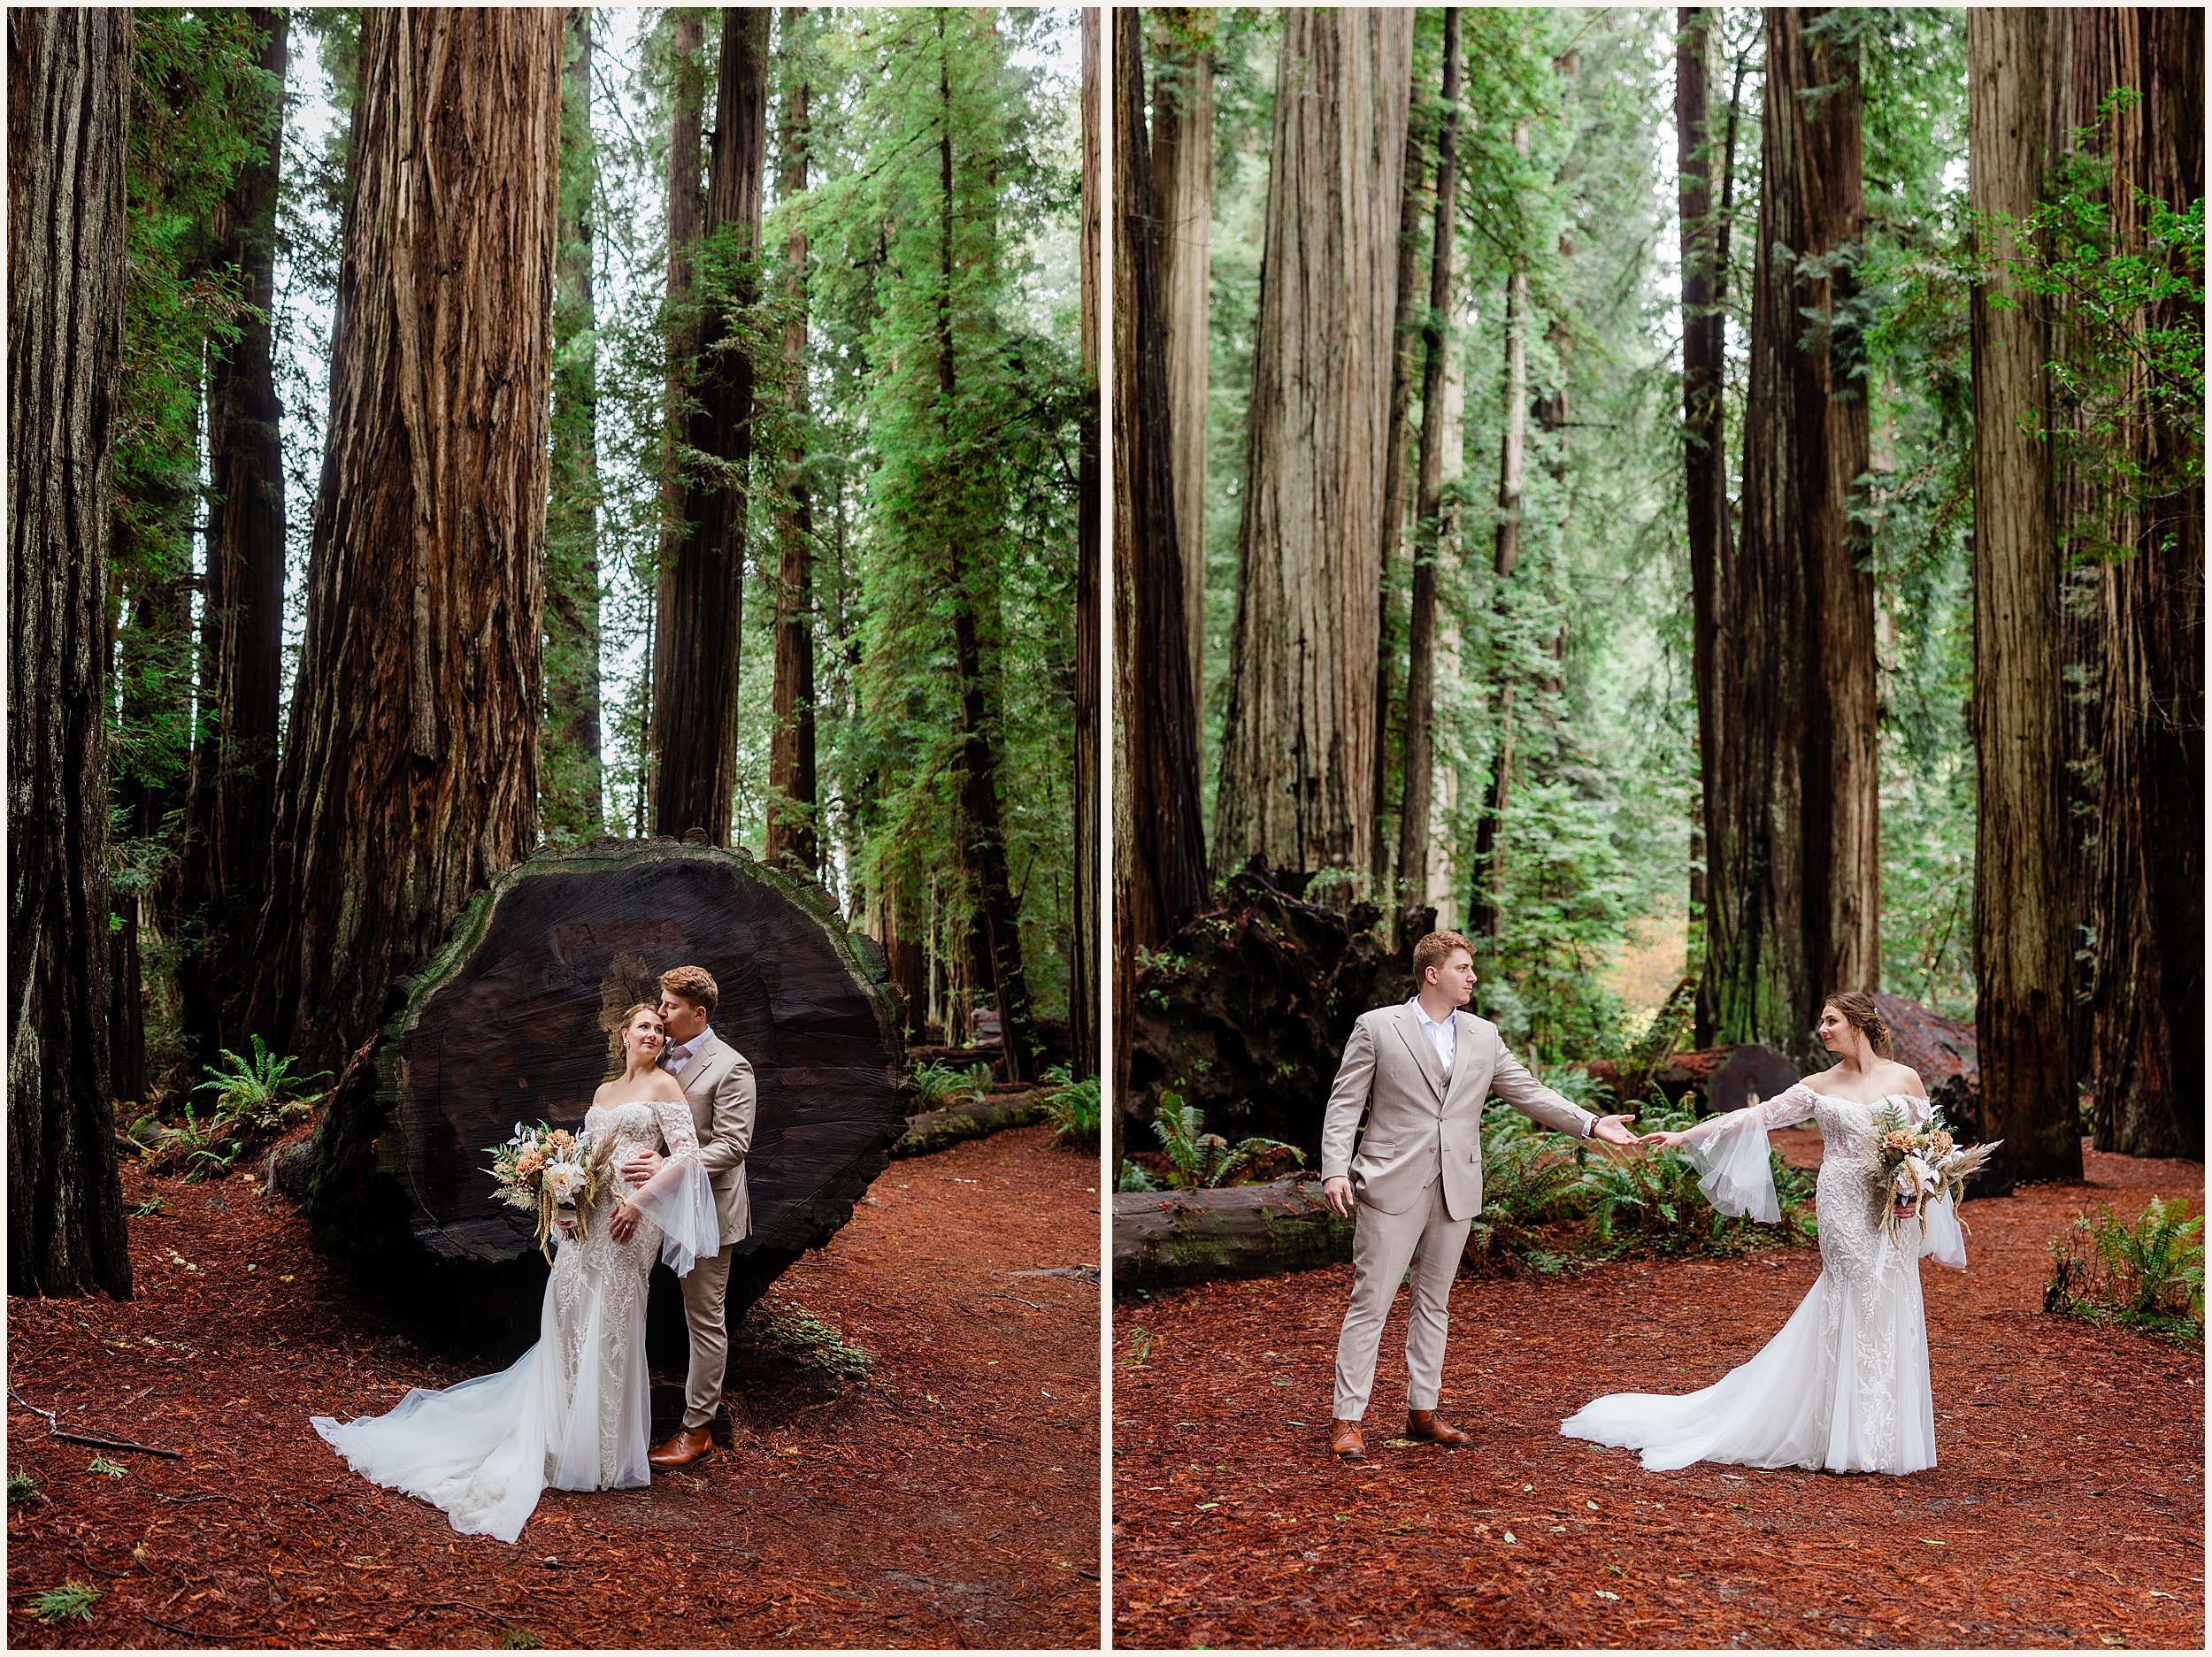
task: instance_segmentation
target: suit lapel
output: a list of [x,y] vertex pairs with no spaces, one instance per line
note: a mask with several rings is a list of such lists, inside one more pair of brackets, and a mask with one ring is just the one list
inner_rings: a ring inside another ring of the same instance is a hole
[[1433,1047],[1422,1025],[1417,1003],[1409,1002],[1401,1006],[1398,1024],[1401,1034],[1440,1103],[1445,1099],[1447,1093],[1446,1080]]
[[724,1044],[715,1036],[708,1043],[694,1052],[677,1079],[688,1099],[695,1099],[700,1087],[711,1085],[712,1072],[717,1061],[722,1057]]

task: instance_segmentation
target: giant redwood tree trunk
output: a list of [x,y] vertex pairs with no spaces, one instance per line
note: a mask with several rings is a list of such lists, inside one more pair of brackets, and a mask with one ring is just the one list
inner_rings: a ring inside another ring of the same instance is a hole
[[[208,441],[211,493],[204,594],[200,638],[201,739],[194,753],[180,907],[186,917],[188,952],[177,978],[189,1062],[195,1075],[223,1049],[245,1047],[236,1016],[252,975],[250,949],[264,896],[278,774],[286,537],[285,481],[272,345],[275,221],[282,135],[281,99],[271,111],[262,146],[241,168],[219,211],[219,263],[233,268],[244,304],[234,340],[209,352]],[[263,39],[259,66],[280,88],[289,62],[288,13],[258,8],[247,15]]]
[[123,324],[126,179],[133,62],[130,9],[20,8],[8,12],[9,217],[7,972],[8,1288],[11,1294],[133,1293],[110,1094],[106,549]]
[[[2144,492],[2133,506],[2128,544],[2102,571],[2101,791],[2096,862],[2093,1118],[2098,1148],[2138,1155],[2202,1157],[2204,1142],[2204,509],[2201,426],[2164,390],[2129,433]],[[2077,14],[2077,34],[2094,22],[2116,35],[2112,81],[2140,93],[2141,104],[2114,115],[2112,201],[2119,247],[2146,252],[2143,197],[2178,208],[2204,196],[2204,14],[2200,9],[2126,9]],[[2166,299],[2147,323],[2160,330],[2185,326],[2185,299]]]
[[337,1069],[377,1028],[392,980],[434,949],[468,899],[536,840],[542,556],[548,479],[550,334],[560,127],[561,11],[539,8],[474,12],[372,10],[364,14],[355,133],[356,180],[338,288],[329,432],[310,554],[305,633],[288,733],[251,1025],[314,1067]]
[[1400,901],[1387,911],[1422,901],[1428,886],[1432,779],[1432,733],[1438,559],[1442,552],[1440,503],[1446,439],[1446,380],[1449,346],[1448,320],[1453,303],[1453,238],[1455,234],[1455,161],[1461,63],[1461,9],[1446,7],[1441,97],[1429,300],[1424,327],[1423,421],[1416,511],[1416,553],[1410,598],[1402,801],[1399,828],[1397,880]]
[[1767,12],[1759,236],[1751,331],[1741,536],[1718,580],[1715,643],[1717,727],[1707,765],[1709,894],[1703,992],[1718,1044],[1759,1041],[1789,1054],[1805,1053],[1822,1000],[1835,990],[1873,990],[1878,982],[1878,871],[1872,584],[1847,508],[1852,487],[1869,464],[1868,409],[1831,318],[1854,292],[1843,250],[1862,231],[1861,119],[1856,65],[1843,46],[1808,33],[1816,11],[1777,8]]
[[1158,58],[1153,88],[1149,167],[1156,233],[1173,510],[1183,572],[1183,600],[1193,708],[1202,727],[1205,622],[1205,499],[1207,472],[1210,270],[1213,152],[1213,69],[1210,49],[1215,13],[1206,7],[1151,9]]
[[[769,858],[812,873],[818,868],[811,579],[812,518],[804,467],[808,426],[807,342],[808,241],[803,223],[795,218],[784,250],[787,315],[780,360],[793,427],[776,505],[778,575],[775,599],[772,726],[768,780],[771,800],[764,848]],[[806,7],[782,8],[783,53],[787,66],[780,135],[780,200],[789,202],[806,191],[810,143],[809,86],[794,64]]]
[[499,1143],[517,1121],[579,1127],[598,1084],[619,1075],[618,1023],[629,1004],[655,998],[660,972],[683,963],[703,966],[718,982],[714,1031],[751,1064],[757,1099],[745,1176],[752,1229],[733,1258],[726,1316],[732,1324],[803,1249],[822,1246],[845,1222],[904,1129],[903,1057],[879,950],[849,931],[821,888],[804,877],[721,848],[602,840],[585,850],[539,855],[502,875],[458,917],[388,1020],[371,1059],[350,1066],[309,1151],[279,1175],[288,1189],[308,1194],[316,1241],[397,1299],[442,1344],[516,1353],[535,1338],[544,1270],[532,1239],[533,1216],[497,1201],[484,1147]]
[[2048,331],[2043,304],[2004,274],[2004,261],[2028,256],[2003,226],[2032,214],[2047,171],[2048,12],[2028,9],[1969,9],[1970,204],[1982,225],[1977,253],[1986,277],[1970,294],[1974,413],[1974,730],[1978,786],[1975,907],[1976,1028],[1988,1132],[2006,1141],[2000,1157],[2014,1178],[2079,1178],[2081,1164],[2066,1001],[2069,914],[2065,899],[2056,597],[2059,585],[2048,458],[2041,431],[2048,411]]
[[[1204,849],[1199,790],[1199,738],[1185,609],[1187,591],[1179,545],[1163,303],[1163,238],[1146,145],[1141,13],[1132,7],[1111,13],[1116,47],[1115,194],[1118,217],[1113,261],[1116,293],[1115,410],[1115,865],[1116,986],[1132,983],[1137,949],[1157,946],[1203,899]],[[1117,1053],[1124,1051],[1126,1021],[1118,1017]]]
[[1258,855],[1274,868],[1360,871],[1371,866],[1379,581],[1398,244],[1413,28],[1409,9],[1293,9],[1284,12],[1272,128],[1265,234],[1239,541],[1239,583],[1211,861],[1217,877]]
[[765,159],[769,10],[757,7],[723,8],[715,126],[702,230],[709,243],[723,234],[721,267],[702,288],[698,348],[689,364],[684,445],[698,457],[684,467],[682,531],[672,560],[664,563],[657,593],[652,740],[657,760],[655,819],[659,833],[680,835],[700,827],[714,844],[729,845],[733,829],[742,592],[755,376],[751,357],[736,341],[740,312],[756,295],[745,265],[759,249]]
[[568,7],[566,12],[562,120],[560,202],[557,221],[553,438],[554,490],[546,537],[544,671],[547,702],[541,778],[546,827],[583,835],[603,830],[599,570],[597,549],[599,481],[595,430],[597,389],[593,243],[596,153],[590,124],[592,70],[591,7]]

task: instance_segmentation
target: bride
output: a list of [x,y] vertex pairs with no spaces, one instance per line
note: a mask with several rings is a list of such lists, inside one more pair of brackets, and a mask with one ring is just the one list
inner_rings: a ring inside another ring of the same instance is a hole
[[1561,1425],[1562,1434],[1640,1451],[1645,1469],[1671,1469],[1701,1461],[1907,1474],[1935,1466],[1933,1417],[1918,1257],[1964,1269],[1963,1241],[1947,1196],[1926,1204],[1924,1233],[1917,1219],[1884,1225],[1890,1196],[1876,1150],[1875,1116],[1886,1106],[1898,1108],[1916,1132],[1932,1115],[1920,1077],[1893,1058],[1890,1033],[1870,996],[1851,992],[1829,998],[1816,1032],[1839,1062],[1777,1097],[1643,1142],[1680,1151],[1701,1171],[1701,1186],[1721,1213],[1772,1223],[1779,1218],[1765,1136],[1811,1116],[1824,1140],[1815,1198],[1823,1272],[1784,1328],[1760,1353],[1708,1388],[1684,1395],[1617,1393],[1598,1398]]
[[565,1224],[542,1305],[540,1341],[508,1369],[440,1391],[416,1388],[389,1414],[342,1423],[318,1415],[311,1425],[365,1477],[444,1509],[456,1530],[515,1542],[545,1485],[574,1490],[645,1486],[649,1415],[644,1323],[647,1276],[657,1252],[680,1277],[719,1249],[719,1223],[690,1112],[676,1079],[657,1067],[666,1037],[657,1009],[641,1002],[625,1012],[621,1027],[624,1073],[596,1089],[582,1132],[614,1136],[613,1166],[664,1145],[667,1158],[649,1181],[623,1196],[576,1237]]

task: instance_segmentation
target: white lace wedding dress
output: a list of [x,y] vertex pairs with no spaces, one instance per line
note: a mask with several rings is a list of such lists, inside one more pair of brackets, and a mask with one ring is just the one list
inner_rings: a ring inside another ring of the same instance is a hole
[[515,1542],[546,1485],[572,1491],[646,1485],[649,1406],[644,1335],[646,1283],[657,1250],[680,1276],[719,1248],[718,1220],[689,1110],[681,1101],[650,1101],[590,1107],[582,1132],[614,1135],[613,1165],[664,1145],[668,1161],[632,1198],[645,1216],[626,1241],[614,1242],[606,1225],[611,1204],[596,1208],[585,1236],[561,1241],[542,1302],[540,1341],[508,1369],[442,1390],[415,1389],[389,1414],[345,1422],[314,1416],[312,1425],[363,1477],[441,1507],[457,1531]]
[[1640,1451],[1643,1466],[1657,1471],[1703,1461],[1903,1474],[1935,1466],[1933,1418],[1919,1257],[1964,1269],[1963,1240],[1948,1198],[1929,1204],[1925,1235],[1917,1219],[1900,1222],[1893,1236],[1883,1225],[1887,1194],[1875,1148],[1874,1116],[1886,1105],[1899,1106],[1916,1129],[1930,1118],[1929,1101],[1900,1094],[1870,1104],[1821,1094],[1800,1083],[1778,1097],[1701,1123],[1679,1149],[1701,1171],[1701,1187],[1721,1212],[1771,1224],[1780,1217],[1769,1160],[1767,1132],[1812,1116],[1824,1141],[1815,1199],[1823,1272],[1791,1318],[1763,1351],[1708,1388],[1683,1395],[1617,1393],[1598,1398],[1561,1425],[1562,1434]]

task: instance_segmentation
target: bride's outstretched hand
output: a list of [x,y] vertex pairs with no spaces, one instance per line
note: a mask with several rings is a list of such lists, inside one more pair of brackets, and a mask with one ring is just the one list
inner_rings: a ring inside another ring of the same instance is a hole
[[1690,1138],[1687,1131],[1666,1132],[1663,1131],[1643,1135],[1637,1142],[1641,1146],[1663,1149],[1676,1149]]

